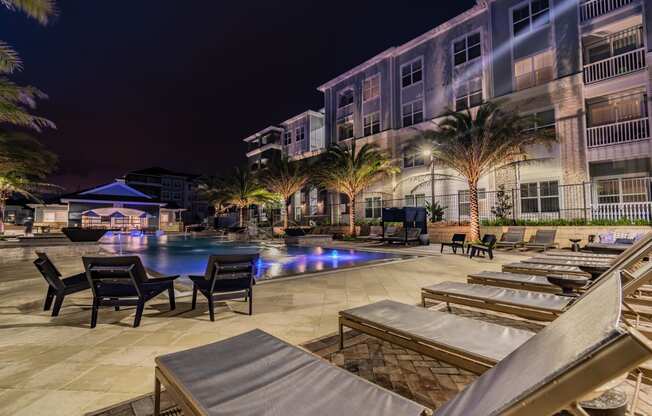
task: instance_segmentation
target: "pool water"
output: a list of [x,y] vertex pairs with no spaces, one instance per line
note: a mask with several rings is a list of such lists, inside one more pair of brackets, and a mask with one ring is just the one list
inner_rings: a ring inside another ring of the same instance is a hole
[[116,254],[137,254],[148,268],[167,275],[203,275],[206,267],[209,254],[233,254],[260,253],[261,258],[258,263],[256,280],[262,280],[285,276],[336,269],[401,258],[404,256],[385,253],[313,247],[287,246],[283,244],[249,243],[227,242],[212,238],[198,238],[179,236],[144,236],[140,237],[120,235],[105,237],[100,241],[105,249]]

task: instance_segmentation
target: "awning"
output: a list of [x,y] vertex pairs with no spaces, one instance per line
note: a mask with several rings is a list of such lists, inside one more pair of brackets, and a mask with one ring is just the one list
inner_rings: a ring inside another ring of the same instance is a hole
[[149,218],[153,216],[143,211],[135,209],[127,208],[120,208],[110,207],[108,208],[100,208],[89,210],[82,212],[82,216],[95,217],[108,217],[121,218],[128,217]]

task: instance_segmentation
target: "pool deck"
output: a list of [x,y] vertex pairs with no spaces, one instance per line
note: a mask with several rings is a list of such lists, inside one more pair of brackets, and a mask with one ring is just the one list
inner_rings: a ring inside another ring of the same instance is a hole
[[[117,312],[109,308],[100,309],[98,328],[89,329],[90,311],[90,292],[73,295],[66,299],[59,318],[52,318],[41,309],[46,286],[31,262],[18,262],[0,265],[0,399],[0,415],[28,416],[41,415],[79,415],[151,392],[154,384],[154,357],[220,340],[258,327],[293,344],[300,344],[335,333],[338,328],[338,311],[384,299],[414,304],[419,303],[420,287],[447,280],[463,282],[468,273],[486,270],[500,270],[501,264],[521,259],[524,254],[499,252],[495,260],[474,259],[452,254],[439,255],[439,246],[401,251],[400,253],[418,251],[424,256],[417,259],[351,269],[305,278],[267,282],[255,287],[254,316],[243,315],[247,305],[237,301],[218,304],[215,323],[209,320],[206,304],[199,300],[197,310],[191,311],[189,297],[178,298],[176,311],[169,311],[166,297],[160,297],[148,302],[140,327],[132,329],[133,307]],[[81,260],[69,258],[62,260],[53,259],[64,275],[82,270]]]

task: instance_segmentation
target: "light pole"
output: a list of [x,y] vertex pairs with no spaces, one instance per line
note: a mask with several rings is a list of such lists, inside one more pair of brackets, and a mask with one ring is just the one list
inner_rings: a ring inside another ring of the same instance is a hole
[[435,177],[434,154],[432,150],[432,149],[424,149],[423,151],[423,155],[430,158],[430,174],[431,196],[431,205],[435,206],[434,205],[435,199]]

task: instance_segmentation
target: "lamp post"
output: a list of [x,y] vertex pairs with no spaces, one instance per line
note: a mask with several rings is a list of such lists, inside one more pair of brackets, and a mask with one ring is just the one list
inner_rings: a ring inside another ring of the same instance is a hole
[[423,151],[423,155],[430,158],[430,174],[431,196],[431,204],[434,205],[435,200],[435,175],[434,158],[434,154],[432,150],[433,149],[424,149]]

